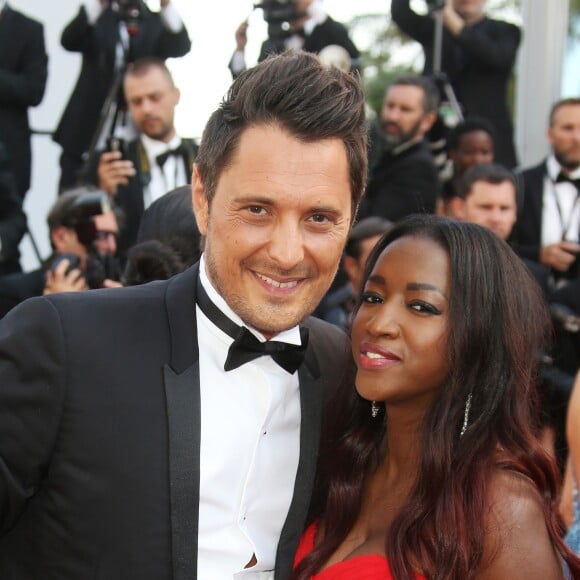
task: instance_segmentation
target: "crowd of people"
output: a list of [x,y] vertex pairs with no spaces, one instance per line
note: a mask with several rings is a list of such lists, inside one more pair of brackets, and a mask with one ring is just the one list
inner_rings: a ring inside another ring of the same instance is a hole
[[[486,17],[484,0],[444,0],[422,16],[405,0],[391,0],[393,22],[424,47],[424,74],[400,74],[386,87],[380,112],[370,119],[360,76],[360,56],[345,26],[328,16],[321,0],[261,3],[269,32],[255,67],[246,64],[247,21],[235,31],[236,49],[230,61],[233,84],[207,123],[200,142],[178,135],[173,119],[181,96],[164,59],[186,55],[191,44],[185,24],[171,0],[160,0],[158,12],[138,0],[85,0],[62,34],[63,47],[82,54],[81,73],[53,138],[62,146],[60,188],[47,218],[52,254],[33,272],[20,272],[18,245],[27,228],[22,202],[30,184],[30,134],[26,110],[41,101],[48,72],[42,25],[0,1],[0,578],[124,579],[258,578],[263,579],[580,579],[580,197],[580,97],[556,100],[546,121],[548,156],[535,167],[518,167],[507,104],[507,88],[522,33],[516,26]],[[462,109],[461,122],[445,128],[445,159],[437,159],[433,137],[443,95],[433,52],[434,20],[443,26],[441,65]]]

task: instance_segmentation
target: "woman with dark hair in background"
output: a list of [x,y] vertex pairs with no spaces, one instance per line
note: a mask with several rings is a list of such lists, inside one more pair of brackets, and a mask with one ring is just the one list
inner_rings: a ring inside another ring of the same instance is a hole
[[412,216],[401,221],[377,245],[368,260],[363,290],[352,328],[352,347],[356,368],[356,392],[347,382],[334,394],[322,444],[319,489],[311,510],[311,524],[303,535],[296,557],[295,578],[318,580],[412,578],[456,580],[476,579],[555,579],[564,577],[562,559],[574,578],[580,577],[580,562],[561,541],[562,528],[556,512],[557,469],[537,439],[536,355],[544,340],[548,319],[540,292],[519,259],[497,236],[478,226],[431,216]]

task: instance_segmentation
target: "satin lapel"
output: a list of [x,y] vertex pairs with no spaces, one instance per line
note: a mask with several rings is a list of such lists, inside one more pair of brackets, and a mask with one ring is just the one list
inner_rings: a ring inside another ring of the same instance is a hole
[[197,552],[199,501],[200,426],[199,365],[198,361],[180,374],[176,374],[167,364],[164,370],[165,385],[169,430],[169,470],[170,492],[170,510],[172,537],[172,552],[173,580],[193,580],[197,574]]
[[197,275],[197,264],[183,274],[174,278],[168,288],[166,302],[171,339],[171,364],[164,367],[164,377],[167,409],[169,448],[169,478],[173,573],[173,580],[191,580],[197,578],[197,556],[199,493],[200,443],[200,392],[199,363],[195,309],[195,282]]
[[295,552],[304,527],[313,487],[317,461],[321,423],[322,402],[323,394],[323,383],[318,362],[311,347],[306,352],[305,362],[299,370],[301,418],[300,441],[300,455],[293,496],[288,515],[281,533],[276,560],[275,580],[283,580],[290,577]]

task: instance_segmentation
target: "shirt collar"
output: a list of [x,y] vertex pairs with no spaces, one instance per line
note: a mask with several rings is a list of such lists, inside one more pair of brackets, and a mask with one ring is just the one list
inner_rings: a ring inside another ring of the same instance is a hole
[[149,159],[155,159],[159,155],[177,147],[181,144],[181,138],[176,134],[168,143],[153,139],[144,134],[140,137],[146,152]]
[[[550,179],[555,182],[559,174],[562,170],[562,167],[555,157],[552,153],[548,158],[546,163],[546,167],[547,173]],[[580,179],[580,167],[572,172],[566,172],[567,176],[574,180]]]
[[[246,326],[261,342],[267,339],[259,331],[248,325],[232,310],[223,297],[219,294],[210,281],[206,271],[205,257],[202,253],[199,266],[199,274],[201,283],[211,301],[231,320],[240,326]],[[299,329],[299,325],[276,334],[274,338],[278,341],[286,342],[292,344],[300,345],[301,341]]]

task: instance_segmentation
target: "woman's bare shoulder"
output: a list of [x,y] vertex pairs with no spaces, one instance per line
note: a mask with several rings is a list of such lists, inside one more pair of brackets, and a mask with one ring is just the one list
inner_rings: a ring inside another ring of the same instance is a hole
[[482,566],[477,578],[486,579],[496,579],[501,578],[520,579],[541,578],[547,580],[562,579],[562,566],[548,532],[541,495],[532,481],[522,475],[512,472],[498,469],[492,476],[489,483],[487,497],[487,508],[483,515],[484,537],[484,554]]

